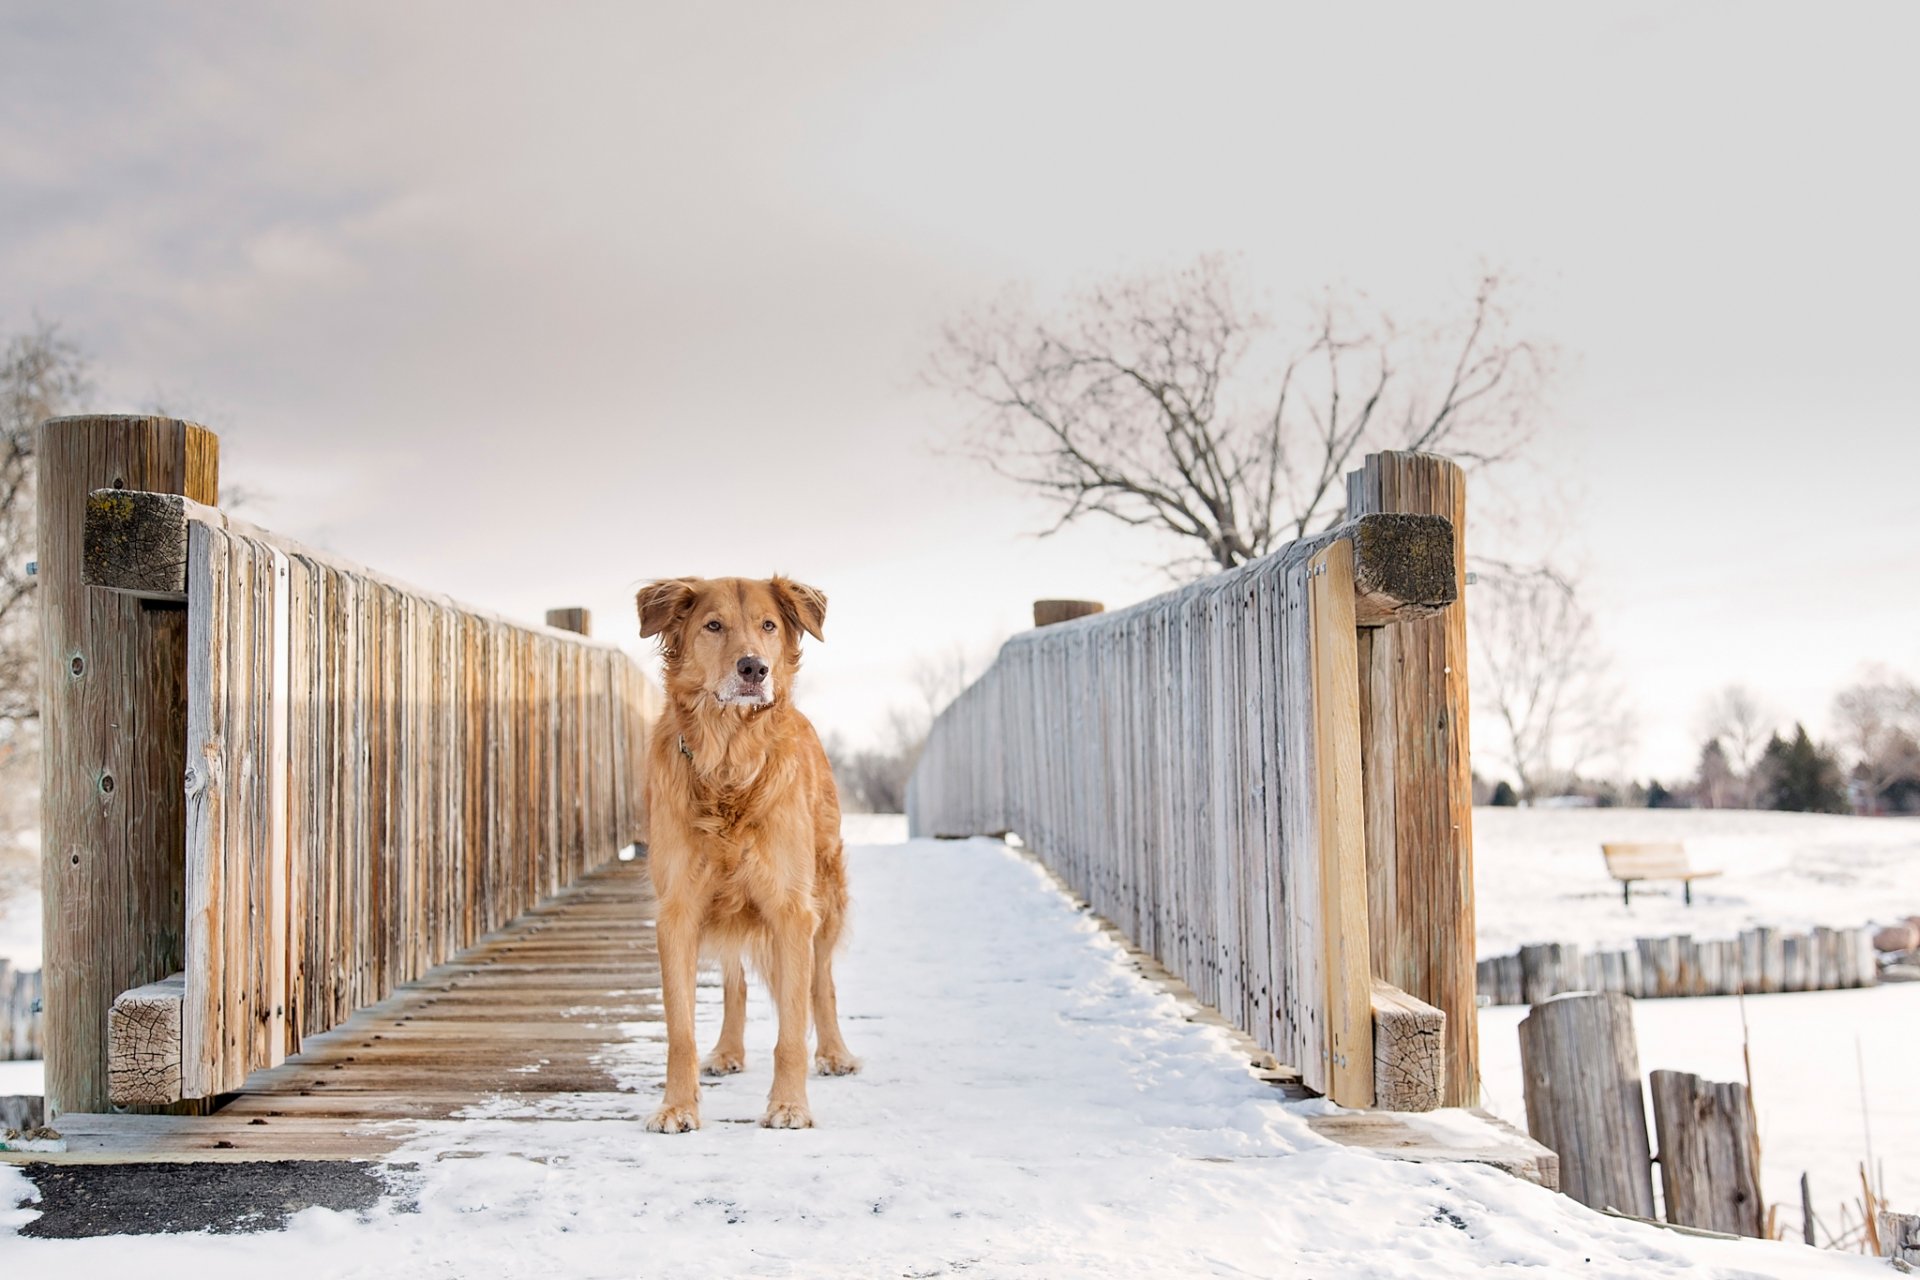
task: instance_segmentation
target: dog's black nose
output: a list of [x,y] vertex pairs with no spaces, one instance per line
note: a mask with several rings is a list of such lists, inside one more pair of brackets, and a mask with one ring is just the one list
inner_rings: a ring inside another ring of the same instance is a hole
[[741,678],[751,683],[763,682],[769,671],[768,664],[758,656],[750,655],[740,659],[736,665],[736,671]]

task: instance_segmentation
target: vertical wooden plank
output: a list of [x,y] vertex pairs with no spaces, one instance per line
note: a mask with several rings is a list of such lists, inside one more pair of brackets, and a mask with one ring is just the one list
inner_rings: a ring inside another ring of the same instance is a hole
[[1323,926],[1322,861],[1317,843],[1319,791],[1313,752],[1314,716],[1300,712],[1313,706],[1313,686],[1310,565],[1303,559],[1288,564],[1284,581],[1282,646],[1278,661],[1282,676],[1274,694],[1284,714],[1286,769],[1280,777],[1286,802],[1281,815],[1281,843],[1275,854],[1279,860],[1284,928],[1282,1021],[1286,1060],[1297,1067],[1307,1088],[1325,1094],[1331,1091],[1325,1005],[1328,984]]
[[258,846],[256,821],[258,754],[255,665],[254,598],[256,579],[250,548],[224,533],[217,534],[217,553],[226,559],[229,590],[224,618],[226,641],[222,674],[226,688],[227,717],[214,726],[222,744],[225,795],[221,900],[224,981],[220,995],[222,1009],[218,1089],[223,1092],[235,1089],[248,1073],[252,1061],[254,998],[260,987],[252,964],[257,951],[251,946],[259,886],[254,874],[253,856]]
[[228,565],[223,536],[196,523],[188,532],[188,761],[186,772],[185,928],[182,1091],[186,1098],[205,1098],[219,1092],[226,973],[225,918],[222,895],[225,867],[227,773],[216,728],[226,720],[226,604],[228,593]]
[[1340,540],[1311,560],[1311,586],[1314,748],[1326,976],[1330,1097],[1341,1105],[1363,1107],[1373,1104],[1372,981],[1368,935],[1366,850],[1361,779],[1357,641],[1355,636],[1351,544]]
[[266,1031],[265,1051],[256,1066],[277,1066],[284,1060],[287,1050],[287,1008],[289,997],[289,973],[294,961],[289,949],[290,929],[289,745],[291,729],[291,617],[290,572],[287,557],[277,550],[269,550],[271,598],[265,602],[269,610],[268,699],[269,733],[264,769],[268,811],[266,945],[268,978],[262,1021]]

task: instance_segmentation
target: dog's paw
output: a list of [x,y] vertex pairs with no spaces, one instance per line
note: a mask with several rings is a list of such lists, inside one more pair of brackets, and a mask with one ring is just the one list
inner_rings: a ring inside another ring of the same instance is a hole
[[838,1050],[819,1050],[815,1056],[815,1067],[821,1075],[839,1076],[857,1073],[861,1067],[860,1061],[843,1048]]
[[746,1066],[744,1053],[716,1049],[702,1060],[701,1067],[702,1073],[709,1076],[723,1076],[738,1073],[744,1070]]
[[771,1103],[760,1121],[762,1127],[778,1129],[803,1129],[813,1127],[813,1120],[809,1108],[803,1103]]
[[649,1132],[668,1134],[684,1133],[698,1129],[700,1124],[697,1108],[672,1105],[664,1105],[647,1120],[645,1126]]

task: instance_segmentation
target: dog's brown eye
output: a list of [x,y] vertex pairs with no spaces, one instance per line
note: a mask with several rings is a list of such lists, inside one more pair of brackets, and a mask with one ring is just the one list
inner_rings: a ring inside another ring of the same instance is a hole
[[718,619],[707,621],[706,626],[706,631],[718,633],[723,630],[723,625]]
[[771,619],[763,621],[763,630],[770,632],[776,630],[776,624]]

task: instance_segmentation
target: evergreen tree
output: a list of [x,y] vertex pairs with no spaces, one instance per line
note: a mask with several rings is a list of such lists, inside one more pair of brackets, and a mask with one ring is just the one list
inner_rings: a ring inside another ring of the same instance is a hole
[[1696,778],[1696,803],[1700,808],[1716,809],[1734,807],[1736,796],[1736,779],[1720,739],[1716,737],[1708,740],[1702,748]]
[[1839,764],[1832,752],[1815,744],[1802,725],[1797,724],[1794,738],[1788,742],[1775,734],[1769,741],[1762,758],[1763,796],[1766,807],[1778,810],[1832,813],[1849,812],[1846,784]]
[[1496,807],[1513,807],[1517,805],[1517,795],[1510,783],[1503,779],[1498,782],[1493,789],[1490,803]]

